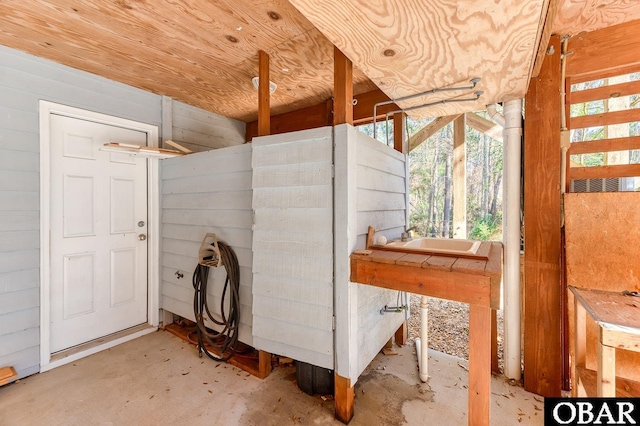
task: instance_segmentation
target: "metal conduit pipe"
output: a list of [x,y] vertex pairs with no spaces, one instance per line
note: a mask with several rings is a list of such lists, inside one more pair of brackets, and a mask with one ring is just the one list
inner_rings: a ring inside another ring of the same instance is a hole
[[520,248],[521,226],[521,149],[522,127],[522,100],[518,99],[505,102],[503,110],[504,114],[503,143],[504,147],[503,184],[503,233],[504,255],[503,294],[504,320],[504,358],[505,362],[504,373],[507,378],[517,380],[521,379],[521,318],[520,283]]

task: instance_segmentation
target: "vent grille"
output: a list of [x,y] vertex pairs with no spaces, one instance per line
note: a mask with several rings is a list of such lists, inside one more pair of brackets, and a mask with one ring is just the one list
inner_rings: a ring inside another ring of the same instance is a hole
[[620,191],[620,178],[606,178],[602,179],[587,179],[573,180],[571,181],[570,192],[576,193],[595,192],[616,192]]

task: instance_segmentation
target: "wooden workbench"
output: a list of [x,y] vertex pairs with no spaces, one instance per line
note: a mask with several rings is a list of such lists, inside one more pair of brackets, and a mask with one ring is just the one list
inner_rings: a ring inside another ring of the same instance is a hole
[[483,242],[490,245],[488,260],[465,259],[461,258],[378,250],[373,246],[370,250],[358,251],[351,255],[351,281],[354,282],[466,303],[470,304],[469,347],[469,424],[478,425],[489,425],[490,409],[492,354],[495,358],[495,332],[492,333],[492,315],[500,305],[500,287],[502,271],[502,243]]
[[[575,341],[575,359],[572,365],[573,388],[571,393],[575,397],[593,396],[602,397],[624,397],[637,396],[640,391],[640,383],[616,377],[616,348],[640,353],[640,297],[627,296],[619,292],[577,288],[569,285],[569,290],[574,296],[575,329],[573,333]],[[597,347],[597,368],[596,373],[586,368],[586,325],[587,313],[595,322],[599,329]]]

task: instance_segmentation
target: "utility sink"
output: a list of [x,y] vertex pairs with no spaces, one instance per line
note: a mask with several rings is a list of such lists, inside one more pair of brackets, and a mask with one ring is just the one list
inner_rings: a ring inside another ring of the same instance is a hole
[[481,250],[482,241],[458,239],[447,239],[439,238],[419,237],[407,241],[395,240],[383,246],[374,246],[373,248],[381,250],[395,251],[408,253],[429,254],[468,258],[487,259],[488,252]]

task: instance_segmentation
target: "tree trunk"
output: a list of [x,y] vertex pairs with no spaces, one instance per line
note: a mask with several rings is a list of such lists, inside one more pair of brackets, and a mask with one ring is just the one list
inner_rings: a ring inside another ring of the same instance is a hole
[[502,174],[499,174],[494,184],[493,189],[493,194],[490,211],[493,220],[495,220],[497,216],[497,200],[499,193],[500,184],[502,179]]

